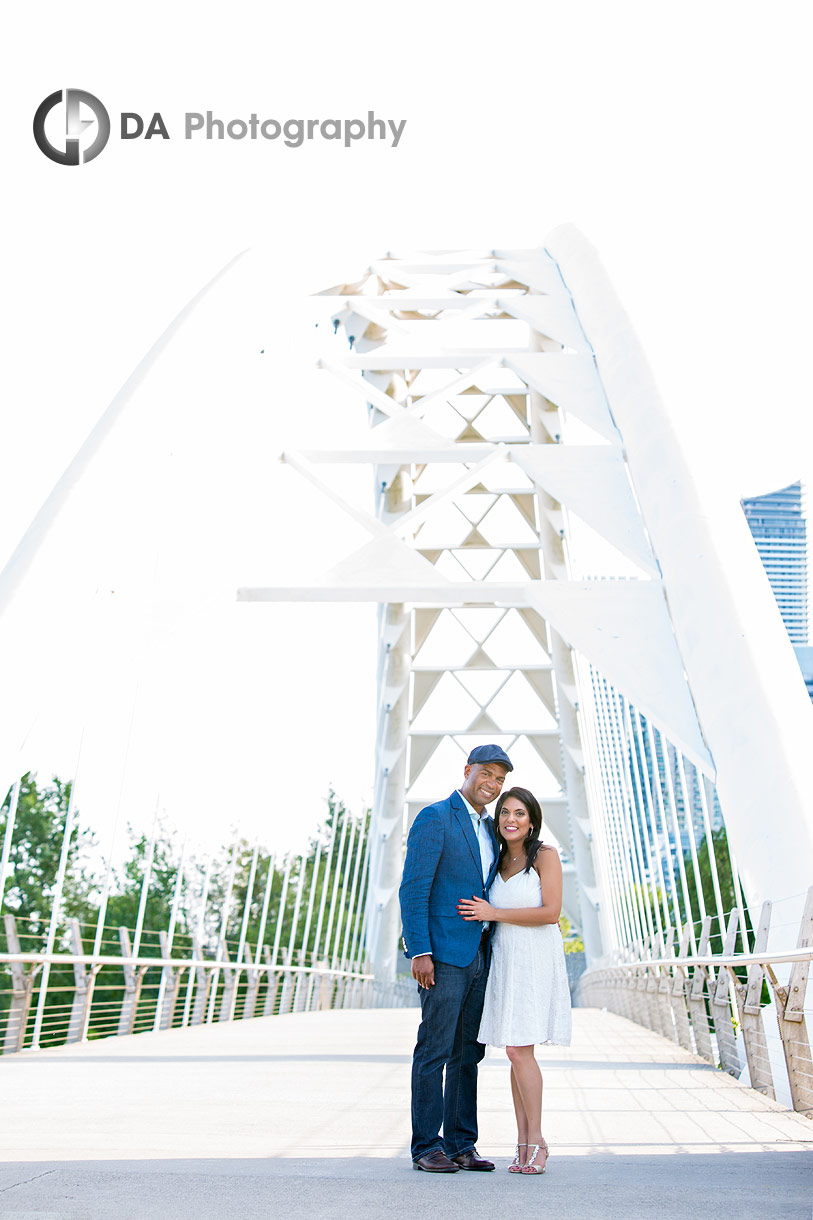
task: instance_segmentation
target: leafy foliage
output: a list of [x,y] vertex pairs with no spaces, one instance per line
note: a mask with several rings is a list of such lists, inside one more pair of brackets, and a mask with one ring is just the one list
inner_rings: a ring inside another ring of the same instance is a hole
[[[737,906],[731,860],[725,827],[721,826],[712,833],[712,849],[716,865],[723,913],[727,913]],[[712,916],[712,946],[718,950],[725,935],[725,927],[721,927],[716,913],[717,909],[712,872],[710,847],[707,837],[697,849],[698,868],[705,908],[708,914]],[[686,854],[685,861],[689,896],[695,913],[699,915],[700,905],[698,899],[697,886],[690,853]],[[738,929],[736,952],[744,951],[740,929]],[[749,912],[746,905],[745,910],[746,925],[750,931],[752,926]]]
[[[324,823],[304,854],[290,861],[287,870],[284,861],[275,861],[271,881],[265,936],[269,942],[269,930],[273,928],[280,952],[290,949],[294,956],[304,952],[305,961],[331,955],[335,948],[341,956],[348,921],[353,921],[362,914],[361,873],[370,813],[359,824],[331,789],[327,797],[328,812]],[[246,905],[253,853],[252,845],[244,839],[236,843],[235,866],[225,936],[231,950],[237,948]],[[229,887],[232,849],[223,849],[213,868],[207,908],[206,927],[210,948],[216,948]],[[271,861],[266,849],[259,849],[249,910],[246,939],[254,945],[260,932],[263,905]],[[284,918],[278,923],[283,897],[285,901]]]
[[[153,849],[150,856],[150,836],[144,833],[138,834],[128,826],[131,843],[129,854],[123,866],[115,870],[105,917],[105,924],[111,927],[123,926],[131,930],[136,927],[145,873],[150,869],[142,927],[149,930],[167,929],[170,921],[172,901],[175,891],[179,858],[179,849],[174,837],[162,822],[155,829]],[[147,937],[142,946],[145,953],[157,948],[156,937]]]
[[[369,812],[360,824],[331,790],[328,796],[326,820],[304,854],[289,863],[274,858],[264,846],[242,839],[218,852],[210,864],[203,924],[204,949],[214,955],[223,931],[230,951],[236,949],[248,901],[247,940],[254,945],[261,930],[263,906],[271,869],[269,901],[263,933],[266,940],[276,927],[283,897],[286,905],[279,932],[279,946],[312,955],[343,948],[345,923],[360,913],[362,857],[369,825]],[[31,949],[38,948],[50,921],[71,787],[56,777],[49,784],[38,784],[36,776],[27,775],[22,779],[12,844],[4,910],[16,916]],[[136,928],[145,875],[149,874],[143,920],[142,954],[158,953],[157,931],[169,927],[180,856],[180,843],[164,822],[159,822],[152,835],[130,829],[130,848],[124,863],[113,871],[104,918],[107,943],[118,926]],[[95,836],[87,829],[71,833],[61,910],[62,930],[70,918],[80,919],[85,937],[93,937],[103,885],[94,860]],[[187,857],[175,928],[176,942],[197,932],[206,871],[203,862]],[[5,827],[10,803],[7,797],[0,818],[0,835]]]
[[[274,859],[264,847],[243,840],[216,853],[208,868],[195,858],[184,858],[182,886],[177,889],[181,850],[176,836],[160,821],[149,835],[129,829],[130,845],[125,861],[112,871],[104,912],[100,910],[105,881],[94,859],[95,838],[90,831],[74,829],[81,821],[75,810],[55,946],[58,951],[71,949],[70,920],[78,919],[84,951],[90,951],[101,915],[103,922],[101,950],[108,957],[120,954],[118,927],[126,927],[132,939],[144,898],[139,957],[161,956],[159,931],[169,930],[174,897],[179,894],[172,950],[181,957],[191,952],[193,934],[201,932],[201,952],[213,958],[225,933],[227,955],[234,961],[246,913],[246,938],[253,956],[260,935],[267,951],[276,944],[280,962],[291,960],[296,964],[348,956],[363,913],[362,865],[370,814],[359,823],[330,791],[325,822],[302,856],[287,861]],[[56,777],[49,784],[38,784],[36,776],[28,774],[22,779],[13,836],[4,911],[13,916],[23,952],[41,952],[51,919],[71,788]],[[73,967],[55,963],[50,972],[41,1045],[63,1040],[74,990]],[[88,1037],[110,1033],[110,1014],[124,990],[124,970],[106,965],[91,1013]],[[161,972],[158,966],[143,974],[138,1027],[150,1027]],[[11,994],[9,972],[0,968],[0,1013],[9,1006]],[[9,800],[0,811],[0,842],[8,822]],[[29,1023],[38,998],[41,973],[35,977]]]
[[565,953],[584,953],[584,943],[582,938],[579,933],[575,931],[572,925],[565,915],[560,915],[559,924],[563,938]]
[[[54,777],[50,783],[38,787],[36,775],[27,773],[21,781],[9,861],[10,871],[4,898],[5,909],[21,919],[27,920],[30,934],[37,937],[47,929],[54,897],[72,785]],[[97,880],[90,862],[95,842],[94,833],[86,829],[71,834],[63,893],[63,909],[66,916],[87,919],[92,909]],[[2,827],[5,832],[11,800],[11,793],[2,805]]]

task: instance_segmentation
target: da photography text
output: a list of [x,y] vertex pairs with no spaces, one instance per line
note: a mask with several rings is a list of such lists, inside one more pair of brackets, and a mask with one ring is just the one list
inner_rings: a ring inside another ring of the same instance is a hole
[[[397,120],[376,118],[374,111],[368,111],[366,119],[312,118],[290,118],[282,121],[272,118],[261,119],[255,112],[246,119],[237,118],[227,120],[216,117],[211,110],[204,113],[187,112],[184,117],[184,139],[225,140],[261,139],[271,141],[280,139],[287,147],[299,147],[307,140],[341,140],[346,148],[360,140],[388,139],[394,149],[398,146],[406,125],[406,119]],[[121,118],[121,139],[158,136],[169,140],[170,134],[160,114],[156,112],[149,121],[134,113],[122,113]]]
[[[144,115],[134,111],[120,111],[119,134],[121,141],[161,139],[168,140],[175,134],[186,140],[219,141],[277,141],[289,148],[299,148],[307,141],[337,141],[347,148],[360,141],[386,141],[393,149],[399,146],[407,120],[382,119],[371,109],[364,118],[265,118],[253,112],[246,118],[222,118],[211,111],[185,113],[182,122],[167,121],[161,112]],[[49,94],[37,107],[33,123],[34,138],[41,152],[53,162],[64,165],[87,164],[103,151],[111,135],[112,126],[109,113],[100,99],[85,90],[65,89]]]

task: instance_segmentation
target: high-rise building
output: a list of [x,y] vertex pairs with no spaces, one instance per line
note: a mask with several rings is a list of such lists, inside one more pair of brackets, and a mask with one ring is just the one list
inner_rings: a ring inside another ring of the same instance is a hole
[[813,701],[813,646],[795,646],[794,650],[802,672],[811,701]]
[[803,495],[801,482],[797,481],[780,490],[760,496],[743,499],[742,505],[750,528],[792,643],[797,646],[807,645],[807,575],[806,522],[803,515]]
[[[614,767],[605,768],[598,781],[601,787],[609,836],[614,836],[620,853],[628,852],[632,868],[646,884],[656,885],[659,862],[646,858],[641,844],[657,844],[667,876],[678,868],[681,855],[686,862],[698,854],[702,856],[705,841],[725,824],[716,791],[695,767],[678,757],[677,751],[647,721],[646,717],[627,705],[623,696],[601,675],[591,667],[592,689],[596,709],[598,734],[606,738],[601,757],[617,759]],[[813,701],[813,647],[807,646],[807,556],[802,484],[798,481],[775,492],[745,500],[741,503]],[[668,792],[675,815],[673,823],[665,818],[663,794]]]

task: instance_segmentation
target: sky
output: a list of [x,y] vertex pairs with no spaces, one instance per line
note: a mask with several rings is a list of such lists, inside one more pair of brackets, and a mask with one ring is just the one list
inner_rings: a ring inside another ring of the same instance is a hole
[[[0,560],[9,555],[76,451],[160,335],[202,287],[230,265],[131,394],[125,413],[65,507],[2,624],[6,748],[23,713],[40,709],[27,749],[41,773],[78,774],[82,815],[106,837],[151,820],[156,801],[183,833],[219,843],[235,828],[280,848],[300,848],[318,824],[330,784],[354,810],[370,799],[373,767],[375,638],[371,607],[236,606],[236,587],[299,579],[351,548],[355,530],[318,502],[277,459],[285,447],[342,441],[348,402],[315,368],[314,292],[355,277],[387,250],[538,246],[559,223],[575,223],[595,246],[635,326],[696,477],[734,496],[757,494],[811,473],[813,442],[807,364],[813,243],[810,230],[808,8],[799,2],[768,10],[754,3],[446,3],[281,6],[141,3],[137,13],[91,0],[78,10],[48,1],[6,17],[10,55],[3,73],[7,181],[5,211],[0,508]],[[229,119],[362,118],[371,112],[405,125],[400,140],[307,142],[183,139],[187,111]],[[73,169],[41,155],[31,135],[33,113],[48,93],[80,87],[102,99],[114,122],[110,143],[94,162]],[[161,115],[170,138],[119,140],[118,115]]]

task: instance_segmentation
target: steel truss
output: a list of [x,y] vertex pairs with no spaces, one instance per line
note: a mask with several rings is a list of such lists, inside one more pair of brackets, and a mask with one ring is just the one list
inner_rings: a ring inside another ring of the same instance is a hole
[[[452,784],[473,743],[496,740],[531,769],[530,755],[548,779],[543,805],[548,824],[566,853],[565,911],[582,930],[588,959],[645,936],[653,948],[695,921],[683,862],[662,866],[670,830],[688,818],[687,764],[710,832],[709,809],[721,802],[748,903],[805,892],[813,871],[813,816],[806,735],[813,716],[803,683],[737,504],[708,519],[635,339],[592,250],[569,226],[551,235],[544,249],[387,255],[356,280],[321,293],[334,334],[320,367],[354,389],[366,407],[370,431],[341,449],[287,452],[283,459],[368,531],[370,541],[311,584],[239,590],[241,600],[373,601],[379,604],[378,725],[367,932],[368,955],[379,978],[394,975],[398,929],[397,889],[406,817],[446,791],[429,785],[432,760],[444,755]],[[363,462],[372,468],[375,510],[366,513],[335,493],[326,467]],[[613,562],[597,574],[592,556],[597,548]],[[630,757],[656,759],[656,780]],[[646,815],[632,818],[631,801]]]

